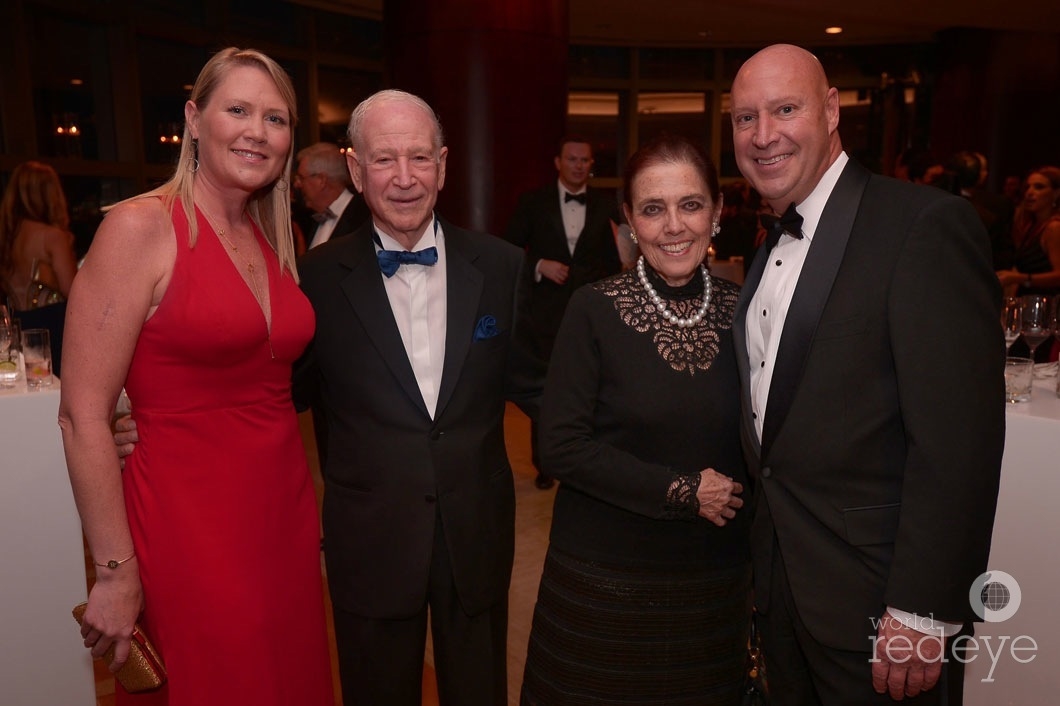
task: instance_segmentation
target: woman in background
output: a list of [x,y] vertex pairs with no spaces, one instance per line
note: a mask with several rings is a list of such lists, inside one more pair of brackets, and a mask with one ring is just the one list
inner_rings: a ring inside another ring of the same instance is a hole
[[1012,237],[1015,246],[1014,269],[998,271],[1001,286],[1008,288],[1018,285],[1018,294],[1060,294],[1060,167],[1046,166],[1032,171],[1027,178],[1023,201],[1017,208]]
[[24,310],[61,302],[68,294],[77,269],[73,235],[70,231],[67,204],[58,176],[52,167],[36,161],[28,161],[15,168],[0,205],[0,278],[12,309]]
[[[317,507],[290,393],[291,366],[313,335],[314,313],[297,286],[288,192],[297,104],[289,77],[273,60],[257,51],[227,48],[210,59],[199,75],[186,106],[181,158],[174,176],[160,188],[116,205],[101,224],[69,298],[67,371],[62,387],[60,419],[71,483],[97,574],[81,632],[96,658],[115,644],[114,671],[126,660],[133,623],[139,618],[167,664],[168,682],[157,692],[133,696],[118,688],[117,704],[328,706],[333,705],[320,566]],[[121,472],[110,428],[111,416],[123,384],[130,399],[139,440]]]
[[710,276],[703,264],[722,209],[716,170],[701,148],[685,139],[663,135],[638,150],[625,169],[624,212],[643,255],[633,270],[581,288],[572,297],[554,347],[541,412],[542,457],[546,471],[561,482],[555,501],[551,534],[530,635],[522,695],[523,706],[576,706],[585,704],[730,705],[738,702],[745,670],[751,605],[748,515],[740,496],[747,478],[739,439],[740,395],[731,325],[739,290],[737,284]]
[[70,231],[67,202],[58,176],[52,166],[29,160],[15,168],[0,203],[0,283],[10,311],[22,322],[22,328],[47,328],[50,332],[54,373],[60,376],[66,300],[77,269],[73,235]]

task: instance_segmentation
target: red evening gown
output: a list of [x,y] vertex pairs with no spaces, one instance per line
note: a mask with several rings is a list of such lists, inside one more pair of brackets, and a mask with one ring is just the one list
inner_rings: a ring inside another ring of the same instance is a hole
[[277,258],[256,227],[255,232],[267,262],[273,325],[269,334],[261,308],[205,218],[199,215],[197,246],[189,249],[187,220],[178,201],[173,215],[178,250],[172,276],[160,306],[142,328],[126,383],[140,439],[123,472],[125,499],[144,590],[145,608],[142,622],[165,662],[169,677],[161,691],[131,696],[118,686],[117,704],[185,706],[331,706],[333,702],[321,575],[317,505],[291,397],[291,367],[314,333],[314,313],[290,274],[280,275]]

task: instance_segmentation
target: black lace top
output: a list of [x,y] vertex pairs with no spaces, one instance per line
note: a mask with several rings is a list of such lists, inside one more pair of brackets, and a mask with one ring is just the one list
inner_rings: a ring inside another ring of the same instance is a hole
[[[552,543],[560,548],[605,560],[665,563],[695,561],[715,566],[747,561],[747,511],[721,529],[698,516],[697,492],[701,469],[712,468],[747,485],[739,438],[739,387],[730,327],[739,290],[732,282],[713,278],[710,306],[700,322],[684,329],[668,322],[649,299],[634,270],[582,288],[572,297],[551,358],[539,432],[544,469],[562,480],[554,509]],[[703,282],[698,273],[684,287],[670,288],[648,267],[649,280],[672,312],[685,319],[694,315],[703,304]]]

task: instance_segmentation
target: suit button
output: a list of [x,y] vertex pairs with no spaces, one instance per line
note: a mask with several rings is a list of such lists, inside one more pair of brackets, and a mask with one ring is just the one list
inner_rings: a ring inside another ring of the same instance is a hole
[[440,439],[444,434],[444,432],[440,430],[432,430],[430,434],[430,438],[432,441],[436,441]]
[[436,496],[428,494],[424,496],[425,501],[427,504],[431,504],[435,503],[437,499]]
[[772,476],[772,472],[770,467],[763,467],[760,472],[760,473],[763,478],[768,478]]

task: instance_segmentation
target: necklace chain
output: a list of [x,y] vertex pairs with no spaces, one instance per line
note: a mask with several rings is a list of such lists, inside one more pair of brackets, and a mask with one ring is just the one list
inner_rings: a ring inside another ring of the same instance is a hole
[[271,307],[266,308],[265,296],[263,292],[256,268],[248,255],[240,255],[238,246],[229,238],[225,229],[218,226],[213,217],[199,204],[199,208],[221,240],[231,249],[234,256],[243,262],[248,273],[247,281],[252,293],[259,304],[266,319],[267,334],[271,357],[275,358],[275,353],[272,347],[271,334]]
[[639,280],[649,298],[664,319],[668,322],[680,328],[692,327],[700,322],[706,314],[709,308],[712,290],[712,286],[708,269],[701,264],[700,269],[704,284],[704,290],[703,301],[697,312],[688,318],[679,317],[669,308],[647,278],[645,267],[645,259],[642,255],[638,259],[636,267]]

